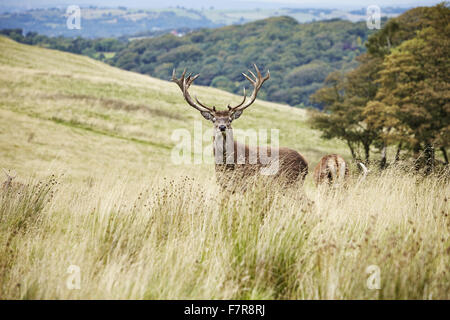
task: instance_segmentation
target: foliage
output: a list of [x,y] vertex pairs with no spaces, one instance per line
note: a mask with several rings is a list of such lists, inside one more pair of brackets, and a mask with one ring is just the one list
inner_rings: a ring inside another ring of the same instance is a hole
[[403,125],[401,129],[403,138],[408,145],[412,147],[422,144],[421,149],[426,145],[432,145],[445,148],[450,147],[450,85],[448,73],[450,69],[450,62],[448,55],[450,48],[450,9],[440,8],[436,13],[431,25],[417,32],[415,37],[404,42],[396,48],[385,58],[379,81],[381,85],[377,98],[386,105],[396,108],[395,116]]
[[201,85],[214,86],[235,93],[241,93],[243,86],[249,86],[241,73],[256,63],[262,68],[270,68],[272,78],[261,90],[260,97],[268,100],[286,103],[295,106],[311,105],[308,96],[321,87],[328,73],[337,70],[344,71],[349,70],[356,65],[355,57],[365,50],[363,44],[370,32],[363,23],[353,23],[336,19],[329,21],[300,24],[290,17],[277,17],[237,26],[232,26],[216,29],[204,29],[189,33],[182,37],[168,34],[142,39],[138,37],[134,40],[106,38],[93,39],[57,37],[48,37],[29,31],[24,37],[22,29],[7,29],[0,32],[19,42],[86,55],[112,64],[121,68],[146,74],[163,79],[169,79],[173,69],[187,69],[202,75],[196,82]]
[[65,51],[73,53],[86,55],[92,58],[96,58],[100,60],[106,60],[105,54],[100,58],[100,54],[116,52],[126,47],[124,42],[114,38],[85,39],[80,37],[74,38],[69,38],[60,36],[58,37],[50,37],[39,34],[35,32],[29,32],[25,35],[23,35],[23,29],[6,29],[0,30],[0,34],[7,36],[18,42],[31,45],[38,45],[42,47]]
[[186,68],[190,71],[201,74],[196,83],[207,86],[215,86],[236,93],[242,92],[242,87],[249,85],[241,74],[255,63],[262,69],[271,69],[271,80],[266,83],[261,91],[261,97],[268,100],[287,103],[295,106],[310,105],[309,95],[321,86],[328,73],[334,70],[348,70],[355,65],[353,58],[365,50],[362,44],[367,37],[369,32],[363,23],[354,23],[338,20],[300,24],[290,17],[277,17],[258,21],[239,26],[232,26],[215,29],[204,29],[190,33],[181,38],[171,35],[165,35],[161,37],[133,41],[125,48],[117,53],[113,59],[113,64],[121,68],[147,74],[163,79],[169,79],[172,69],[160,67],[162,63],[179,70]]
[[377,138],[379,133],[377,127],[371,123],[366,121],[364,112],[366,104],[374,98],[377,91],[377,87],[375,81],[380,62],[380,58],[373,58],[366,54],[358,58],[360,65],[354,70],[344,75],[337,73],[330,74],[327,78],[325,87],[317,91],[311,98],[318,103],[324,105],[324,112],[316,111],[312,113],[311,122],[312,126],[317,129],[322,130],[324,139],[339,138],[344,140],[347,144],[354,159],[359,158],[358,147],[363,146],[365,161],[368,162],[370,155],[370,147]]
[[[438,148],[442,151],[445,162],[448,163],[446,150],[449,146],[450,136],[450,87],[448,73],[450,66],[448,55],[450,48],[450,9],[443,3],[434,7],[413,9],[390,21],[378,32],[370,37],[367,43],[368,53],[359,59],[360,64],[356,69],[337,79],[328,86],[317,91],[311,98],[325,105],[326,113],[314,113],[312,119],[312,125],[323,131],[325,138],[337,137],[346,141],[355,157],[352,143],[356,142],[364,146],[366,161],[369,160],[370,148],[373,144],[382,151],[382,167],[385,163],[386,147],[396,142],[399,146],[414,150],[417,159],[420,151],[424,151],[428,173],[435,164],[434,149]],[[345,128],[335,128],[334,124],[342,118],[346,120]]]

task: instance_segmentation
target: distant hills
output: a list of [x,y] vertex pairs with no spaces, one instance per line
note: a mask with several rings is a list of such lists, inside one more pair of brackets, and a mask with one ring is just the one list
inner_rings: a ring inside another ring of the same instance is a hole
[[185,68],[201,75],[196,82],[201,85],[216,87],[237,94],[242,94],[243,87],[250,85],[241,74],[255,63],[263,69],[271,69],[271,79],[260,92],[260,98],[300,107],[314,106],[320,108],[320,105],[311,103],[309,96],[322,86],[327,75],[334,71],[347,72],[357,65],[356,57],[366,51],[365,42],[374,31],[368,29],[365,22],[354,23],[338,19],[300,24],[294,18],[285,16],[269,18],[241,25],[235,25],[209,29],[204,28],[194,31],[187,29],[180,29],[167,34],[161,31],[154,31],[150,37],[146,32],[131,37],[89,39],[80,37],[50,37],[33,32],[27,32],[25,37],[23,29],[2,29],[0,33],[22,43],[40,46],[89,56],[123,69],[141,73],[169,81],[174,68],[180,71]]
[[189,72],[200,73],[200,77],[196,80],[198,84],[220,88],[240,95],[244,86],[248,86],[248,82],[241,74],[255,63],[263,69],[270,69],[271,78],[260,92],[260,98],[300,107],[310,106],[309,96],[323,85],[323,81],[330,72],[337,70],[348,71],[357,65],[355,58],[365,51],[364,43],[371,32],[364,22],[353,23],[339,19],[301,24],[291,17],[274,17],[241,25],[229,26],[216,29],[203,29],[178,37],[171,34],[153,38],[128,42],[127,46],[117,52],[108,62],[121,68],[146,74],[166,80],[170,79],[173,68],[181,72],[185,67]]
[[[81,29],[68,29],[66,23],[67,18],[65,5],[52,8],[4,12],[0,14],[0,29],[22,28],[25,33],[30,31],[49,36],[58,36],[92,38],[129,36],[136,34],[147,36],[153,36],[159,31],[169,32],[175,29],[186,28],[192,29],[221,27],[227,25],[242,24],[257,20],[280,16],[289,16],[301,23],[334,19],[341,19],[355,22],[365,20],[365,8],[348,11],[333,9],[280,8],[276,9],[266,8],[258,9],[220,10],[213,7],[206,7],[202,9],[190,9],[182,7],[175,7],[163,9],[139,9],[120,6],[112,8],[106,8],[93,6],[81,7]],[[392,17],[404,12],[405,8],[382,8],[382,16]]]

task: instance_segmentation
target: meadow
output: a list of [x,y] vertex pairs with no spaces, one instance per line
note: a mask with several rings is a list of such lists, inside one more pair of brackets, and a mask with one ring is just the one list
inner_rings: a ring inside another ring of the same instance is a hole
[[[17,172],[13,183],[0,188],[0,298],[5,299],[450,299],[450,229],[448,180],[438,175],[423,177],[401,167],[391,167],[379,173],[374,167],[366,179],[362,180],[354,166],[348,185],[330,189],[314,187],[310,173],[304,184],[287,188],[264,181],[256,181],[247,193],[224,194],[215,182],[213,164],[174,165],[171,161],[171,150],[176,143],[170,138],[174,129],[193,129],[194,121],[205,121],[184,102],[175,84],[111,67],[90,58],[19,44],[0,36],[0,167]],[[259,100],[234,124],[235,128],[280,128],[280,145],[288,146],[302,153],[310,163],[310,172],[321,156],[327,153],[339,153],[349,160],[348,150],[341,142],[321,140],[320,133],[309,128],[305,111]],[[229,102],[239,101],[240,97],[215,89],[196,86],[192,89],[203,101],[224,107]],[[68,286],[74,266],[79,269],[79,289]],[[373,270],[379,270],[379,286],[372,287]]]

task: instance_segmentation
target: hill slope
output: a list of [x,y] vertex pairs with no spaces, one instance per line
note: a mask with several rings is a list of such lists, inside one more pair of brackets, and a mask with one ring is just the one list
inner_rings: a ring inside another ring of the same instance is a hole
[[[138,175],[144,171],[151,171],[164,165],[168,172],[183,172],[188,170],[182,166],[173,167],[170,161],[170,152],[176,141],[171,141],[171,133],[178,128],[186,128],[192,133],[195,121],[200,122],[205,132],[211,125],[185,103],[177,86],[172,83],[117,69],[86,57],[19,44],[1,36],[0,41],[0,91],[0,145],[1,149],[0,166],[15,169],[22,173],[47,171],[50,165],[78,176],[99,175],[110,172],[130,172]],[[234,125],[236,129],[280,128],[280,144],[297,149],[310,161],[315,162],[322,153],[329,152],[346,153],[345,147],[339,143],[321,140],[318,133],[308,128],[305,122],[306,116],[304,111],[258,100]],[[241,98],[213,88],[193,87],[193,91],[206,102],[224,107],[228,102],[238,102]],[[213,171],[212,165],[195,165],[196,169]]]

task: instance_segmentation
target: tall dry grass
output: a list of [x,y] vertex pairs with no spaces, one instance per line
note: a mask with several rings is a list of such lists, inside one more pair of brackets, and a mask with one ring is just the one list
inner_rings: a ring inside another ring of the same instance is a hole
[[[123,177],[109,176],[87,180],[83,185],[72,183],[65,177],[50,177],[39,182],[35,178],[22,185],[15,184],[0,191],[0,298],[7,299],[239,299],[450,299],[450,230],[448,181],[439,176],[423,177],[392,168],[372,175],[363,181],[354,176],[346,186],[329,189],[307,186],[303,191],[297,186],[288,189],[265,181],[256,183],[245,193],[222,193],[214,179],[200,174],[167,180],[162,177],[143,177],[140,184],[129,182]],[[366,268],[371,265],[380,267],[380,290],[368,289]],[[67,286],[69,265],[79,266],[81,278],[80,289],[70,290]]]

